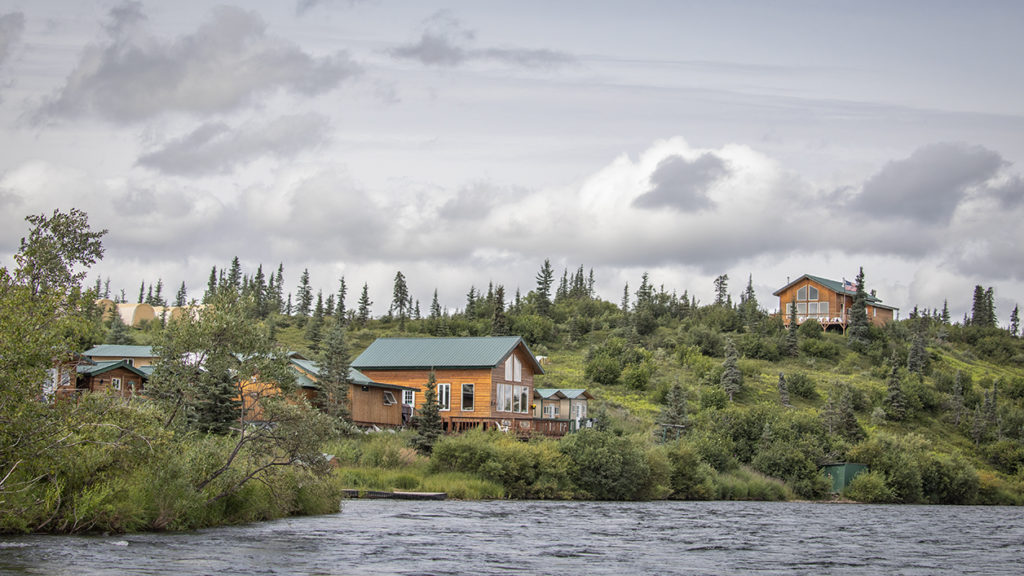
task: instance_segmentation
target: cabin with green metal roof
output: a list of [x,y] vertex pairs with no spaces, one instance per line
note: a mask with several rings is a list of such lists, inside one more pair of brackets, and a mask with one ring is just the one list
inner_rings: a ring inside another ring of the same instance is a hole
[[524,434],[538,433],[560,437],[569,431],[568,419],[542,419],[533,417],[533,375],[543,374],[543,368],[525,342],[518,336],[503,337],[401,338],[379,338],[350,364],[374,381],[410,387],[415,390],[404,398],[418,410],[422,408],[423,396],[430,373],[434,373],[441,416],[446,430],[456,432],[476,427],[493,428]]
[[594,398],[586,389],[565,389],[539,388],[534,390],[534,416],[538,418],[561,419],[570,419],[573,429],[578,429],[582,422],[588,418],[588,402]]
[[[814,319],[825,329],[833,329],[845,332],[849,319],[849,312],[856,294],[856,286],[847,280],[842,282],[811,275],[805,274],[772,293],[779,298],[779,309],[785,326],[789,325],[791,314],[791,307],[795,305],[797,322],[801,324],[810,319]],[[870,322],[878,327],[894,320],[894,315],[898,313],[898,308],[887,305],[872,291],[866,295],[866,311]]]
[[73,399],[85,392],[107,392],[127,398],[143,392],[145,384],[149,377],[149,372],[133,365],[125,360],[118,360],[94,361],[84,357],[74,368],[74,378],[65,378],[55,389],[56,398],[64,400]]
[[81,355],[95,362],[116,361],[124,360],[130,365],[138,368],[154,365],[158,356],[152,346],[101,344],[86,351]]

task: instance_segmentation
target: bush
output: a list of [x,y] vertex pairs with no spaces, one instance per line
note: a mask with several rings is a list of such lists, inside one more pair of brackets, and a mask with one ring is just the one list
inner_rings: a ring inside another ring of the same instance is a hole
[[708,500],[716,497],[716,490],[714,482],[715,472],[713,468],[701,459],[696,449],[691,445],[685,442],[678,442],[669,448],[668,455],[670,466],[669,484],[672,491],[669,498],[679,500]]
[[811,400],[817,399],[819,396],[817,392],[815,384],[810,377],[803,373],[798,373],[787,376],[786,381],[789,393],[793,395],[804,399]]
[[799,344],[799,348],[802,353],[809,356],[831,360],[835,360],[839,358],[843,350],[839,344],[827,339],[802,339]]
[[610,356],[604,352],[595,356],[586,363],[585,370],[585,376],[590,380],[598,384],[609,386],[617,384],[620,378],[622,370],[619,360]]
[[632,439],[592,429],[584,429],[579,432],[565,437],[560,442],[561,451],[569,458],[571,464],[569,473],[575,486],[587,497],[599,500],[634,500],[644,498],[652,492],[651,473],[646,456],[641,446]]
[[870,471],[858,474],[850,483],[843,492],[843,496],[851,500],[864,503],[888,503],[896,501],[893,491],[887,486],[885,476],[879,472]]

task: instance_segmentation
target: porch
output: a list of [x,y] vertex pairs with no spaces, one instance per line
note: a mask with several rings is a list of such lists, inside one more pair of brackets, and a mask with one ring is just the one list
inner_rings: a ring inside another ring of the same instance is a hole
[[466,417],[454,416],[445,420],[445,430],[449,433],[458,433],[477,428],[488,429],[494,429],[523,436],[538,434],[550,437],[562,437],[571,431],[573,422],[567,419],[537,418],[525,416],[495,417]]

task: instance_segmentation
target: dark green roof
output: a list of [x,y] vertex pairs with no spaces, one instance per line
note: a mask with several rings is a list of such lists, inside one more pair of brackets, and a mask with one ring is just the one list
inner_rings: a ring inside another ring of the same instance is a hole
[[93,347],[82,354],[89,357],[97,356],[101,357],[146,358],[153,358],[157,356],[154,352],[152,346],[126,345],[120,345],[104,344]]
[[[314,361],[306,359],[300,355],[296,354],[291,356],[291,362],[302,369],[304,371],[296,370],[296,382],[300,387],[307,388],[319,388],[316,379],[319,375],[319,365]],[[367,386],[399,390],[416,390],[414,388],[391,384],[382,383],[373,381],[359,370],[349,367],[349,380],[352,385]],[[307,376],[307,373],[313,377]]]
[[148,374],[144,372],[140,369],[130,365],[124,360],[117,361],[104,361],[86,364],[87,363],[79,364],[76,368],[77,373],[84,376],[95,377],[107,372],[120,368],[123,368],[139,376],[144,379],[148,379]]
[[354,367],[362,370],[375,369],[421,369],[444,368],[452,369],[471,368],[493,368],[503,361],[516,347],[522,346],[535,373],[543,374],[543,370],[523,340],[517,336],[502,337],[406,338],[380,338],[375,341],[350,364]]
[[594,397],[585,389],[559,389],[537,388],[534,391],[536,396],[546,399],[553,397],[558,397],[559,394],[569,399],[575,399],[581,397],[587,399],[591,399]]

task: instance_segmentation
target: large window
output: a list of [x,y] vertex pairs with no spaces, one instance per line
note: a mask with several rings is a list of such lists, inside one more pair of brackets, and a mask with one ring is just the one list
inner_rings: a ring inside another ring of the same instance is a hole
[[461,398],[461,411],[474,411],[474,384],[468,383],[461,384],[462,391]]
[[437,394],[439,410],[444,411],[450,410],[451,390],[451,383],[442,383],[437,385]]
[[[819,319],[829,317],[829,302],[825,301],[818,301],[820,294],[819,290],[815,287],[808,284],[798,289],[796,297],[796,311],[798,318],[798,322],[802,322],[808,318],[814,318]],[[788,302],[785,306],[785,312],[787,320],[791,312],[792,304]]]
[[545,404],[544,406],[543,413],[544,417],[551,418],[558,418],[560,413],[560,406],[558,402],[550,404]]
[[415,406],[415,390],[403,390],[402,397],[402,403],[406,405]]
[[497,386],[497,399],[496,406],[498,411],[518,413],[528,413],[530,408],[529,401],[529,394],[530,390],[529,386],[498,383]]

